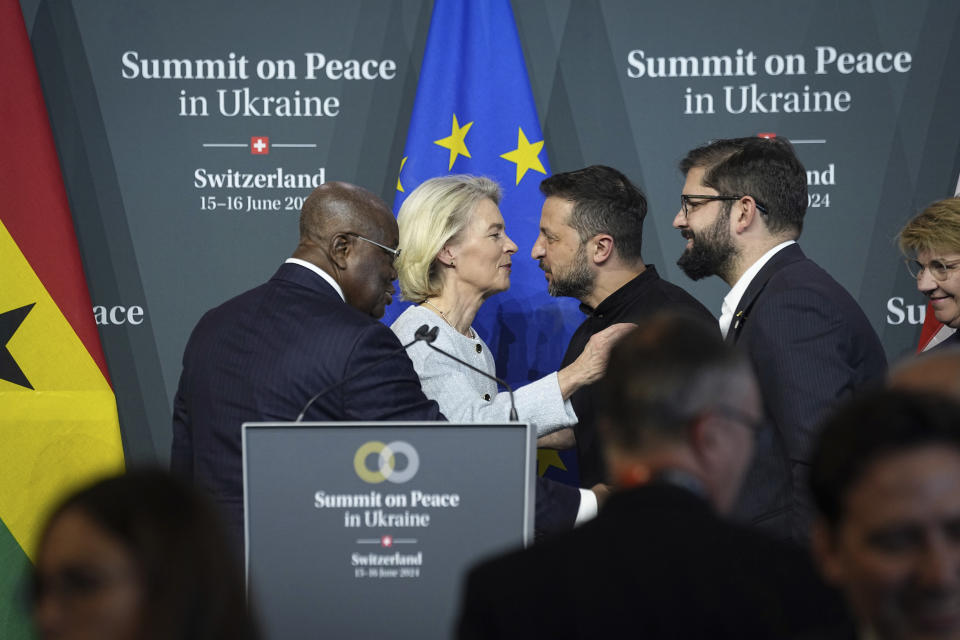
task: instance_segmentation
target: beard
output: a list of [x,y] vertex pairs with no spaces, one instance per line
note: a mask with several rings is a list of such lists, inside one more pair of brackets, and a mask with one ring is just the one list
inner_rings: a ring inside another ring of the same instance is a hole
[[570,297],[579,299],[589,294],[593,291],[595,283],[595,275],[588,267],[585,247],[582,243],[569,266],[562,272],[551,270],[552,277],[548,286],[548,294],[555,297]]
[[738,253],[730,236],[729,229],[730,221],[728,215],[719,215],[714,223],[709,227],[698,233],[688,229],[682,230],[682,237],[693,240],[693,246],[685,250],[676,263],[691,279],[696,280],[713,275],[717,275],[725,279],[727,275],[731,270]]

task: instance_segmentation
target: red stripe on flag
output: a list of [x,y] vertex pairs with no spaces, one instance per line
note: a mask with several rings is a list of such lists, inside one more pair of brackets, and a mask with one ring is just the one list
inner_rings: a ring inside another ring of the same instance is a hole
[[940,330],[944,326],[935,317],[931,304],[928,302],[925,312],[924,322],[922,327],[917,349],[917,353],[922,352],[931,340]]
[[28,36],[18,0],[0,0],[0,87],[0,120],[4,127],[4,151],[0,156],[0,218],[37,275],[109,382],[109,376],[94,320],[74,229],[53,138]]

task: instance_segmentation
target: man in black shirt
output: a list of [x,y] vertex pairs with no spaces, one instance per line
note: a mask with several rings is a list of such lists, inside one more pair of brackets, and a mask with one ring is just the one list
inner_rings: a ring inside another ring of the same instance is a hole
[[[577,298],[587,318],[573,335],[563,360],[563,366],[573,362],[582,351],[592,335],[615,323],[628,322],[639,324],[651,314],[667,308],[714,322],[714,318],[704,306],[682,289],[660,278],[654,266],[644,264],[641,255],[642,227],[647,208],[645,196],[625,175],[610,167],[596,165],[575,171],[553,175],[541,182],[540,189],[546,197],[540,221],[540,233],[531,253],[545,272],[550,295]],[[565,449],[576,444],[581,487],[591,487],[600,482],[608,482],[595,427],[596,403],[593,385],[579,389],[571,398],[579,421],[575,427],[546,436],[541,445]]]

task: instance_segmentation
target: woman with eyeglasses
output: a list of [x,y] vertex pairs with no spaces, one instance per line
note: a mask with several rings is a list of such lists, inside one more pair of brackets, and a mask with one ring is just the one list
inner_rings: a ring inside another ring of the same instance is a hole
[[[954,329],[960,328],[960,198],[954,197],[938,201],[932,204],[910,221],[899,234],[899,245],[905,256],[908,268],[917,280],[917,287],[929,300],[936,319],[945,325]],[[937,345],[935,349],[960,345],[960,333],[956,332]]]
[[[418,328],[425,324],[439,327],[434,345],[492,375],[496,369],[490,349],[471,325],[484,300],[509,288],[512,257],[519,247],[506,235],[504,220],[498,207],[501,196],[500,185],[486,177],[455,175],[430,179],[411,192],[398,213],[400,255],[396,262],[402,297],[415,303],[390,326],[404,344],[412,340]],[[569,399],[577,389],[602,377],[610,347],[617,337],[635,325],[615,325],[595,335],[579,358],[567,367],[515,390],[518,417],[536,428],[538,437],[578,421]],[[420,344],[408,350],[426,397],[436,400],[449,421],[506,421],[511,403],[507,394],[497,394],[497,383]]]

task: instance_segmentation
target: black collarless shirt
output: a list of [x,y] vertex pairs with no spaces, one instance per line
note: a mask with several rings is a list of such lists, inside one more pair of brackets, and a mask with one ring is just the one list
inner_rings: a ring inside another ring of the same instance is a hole
[[[713,324],[719,333],[716,318],[698,301],[683,289],[660,278],[654,266],[648,264],[644,271],[603,300],[595,309],[583,304],[579,305],[581,310],[587,317],[572,337],[562,363],[562,367],[569,365],[582,353],[591,336],[616,323],[625,322],[640,324],[647,317],[659,311],[670,309],[698,317]],[[581,487],[589,488],[600,482],[608,482],[600,444],[596,434],[596,405],[593,385],[587,385],[573,394],[571,401],[579,421],[574,427]]]

